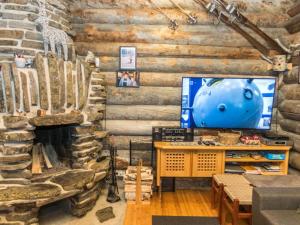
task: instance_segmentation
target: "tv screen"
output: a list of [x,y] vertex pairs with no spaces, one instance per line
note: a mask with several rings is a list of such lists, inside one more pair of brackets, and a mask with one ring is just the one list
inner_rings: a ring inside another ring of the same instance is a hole
[[275,78],[223,78],[189,77],[183,77],[182,83],[181,128],[208,128],[231,129],[258,129],[267,130],[271,128],[271,124],[273,108],[273,102],[275,91],[276,82]]

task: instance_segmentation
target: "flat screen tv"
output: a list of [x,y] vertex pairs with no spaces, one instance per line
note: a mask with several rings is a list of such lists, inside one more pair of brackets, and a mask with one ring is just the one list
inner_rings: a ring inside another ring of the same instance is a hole
[[181,118],[180,122],[182,128],[205,128],[228,129],[254,129],[267,130],[271,128],[272,115],[273,109],[273,101],[275,92],[276,82],[276,78],[236,78],[192,77],[184,77],[182,81]]

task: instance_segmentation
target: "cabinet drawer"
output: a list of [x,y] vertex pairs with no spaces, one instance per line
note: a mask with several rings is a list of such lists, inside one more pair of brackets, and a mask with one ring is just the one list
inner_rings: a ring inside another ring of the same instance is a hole
[[224,162],[223,155],[224,157],[223,151],[196,151],[192,153],[192,159],[193,163],[192,170],[192,176],[197,177],[209,177],[217,173],[223,173],[223,166]]
[[172,151],[168,150],[169,151],[162,151],[161,154],[161,176],[172,177],[186,177],[191,175],[191,166],[190,168],[191,162],[191,153],[186,151],[175,151],[177,150]]

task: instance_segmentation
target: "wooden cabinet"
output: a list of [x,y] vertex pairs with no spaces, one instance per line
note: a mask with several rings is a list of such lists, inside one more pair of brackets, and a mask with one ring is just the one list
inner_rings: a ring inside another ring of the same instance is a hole
[[[193,145],[186,145],[182,144],[177,146],[173,144],[165,142],[155,142],[154,145],[156,149],[157,157],[157,174],[157,186],[160,186],[160,177],[210,177],[214,174],[220,173],[224,173],[226,163],[233,162],[241,163],[245,165],[252,165],[258,163],[270,163],[280,166],[280,171],[276,172],[263,172],[264,175],[286,175],[288,172],[288,163],[290,146],[276,146],[254,145],[215,146]],[[285,154],[285,159],[281,160],[270,160],[263,157],[257,160],[250,157],[236,158],[225,158],[226,152],[228,151],[245,151],[251,153],[251,152],[266,151],[279,152]]]
[[191,155],[191,153],[189,152],[178,151],[174,150],[175,151],[169,150],[171,151],[163,151],[161,154],[161,174],[162,176],[171,177],[185,177],[190,176]]
[[196,177],[210,177],[214,174],[219,173],[223,173],[224,167],[223,169],[224,159],[224,151],[193,151],[192,156],[192,167],[191,176]]

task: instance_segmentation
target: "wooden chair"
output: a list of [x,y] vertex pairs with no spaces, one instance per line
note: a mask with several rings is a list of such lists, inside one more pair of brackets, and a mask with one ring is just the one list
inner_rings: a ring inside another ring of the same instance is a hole
[[221,225],[225,225],[226,223],[226,217],[228,211],[231,214],[232,220],[232,225],[238,225],[239,218],[240,219],[248,219],[250,225],[252,224],[252,195],[253,187],[249,185],[241,185],[237,186],[228,186],[224,187],[224,193],[222,201],[223,208],[221,216]]
[[220,222],[221,222],[222,206],[221,202],[223,197],[224,189],[224,187],[229,186],[233,186],[248,185],[250,184],[248,180],[244,178],[244,176],[236,174],[215,174],[217,175],[213,175],[212,182],[212,187],[211,202],[211,206],[214,210],[218,205],[218,213]]

